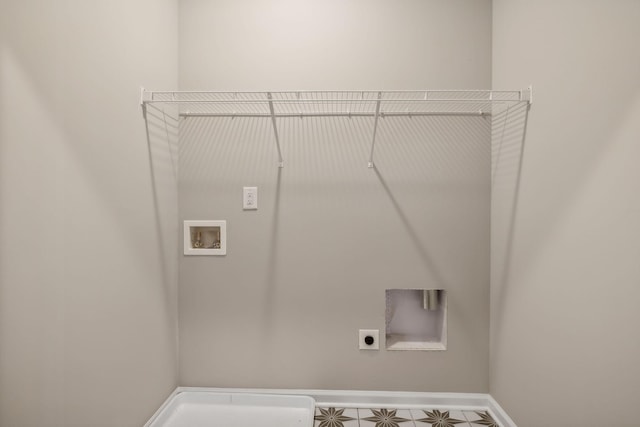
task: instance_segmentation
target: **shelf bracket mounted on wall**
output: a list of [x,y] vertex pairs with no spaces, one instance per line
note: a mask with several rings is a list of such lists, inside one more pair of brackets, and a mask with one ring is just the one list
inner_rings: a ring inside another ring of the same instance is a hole
[[141,86],[140,91],[140,100],[139,102],[144,120],[146,121],[147,119],[147,106],[145,100],[145,88]]
[[272,93],[268,91],[267,96],[269,101],[268,102],[270,113],[274,134],[278,155],[279,165],[280,169],[284,167],[283,159],[280,146],[279,137],[277,129],[276,119],[275,112],[273,104],[273,100]]
[[375,112],[374,117],[374,125],[372,139],[371,148],[368,165],[368,168],[373,168],[374,166],[373,160],[374,152],[376,137],[378,122],[380,114],[381,101],[382,97],[382,92],[378,92],[378,96],[377,99]]
[[528,99],[524,98],[521,94],[521,99],[525,99],[527,101],[529,108],[533,103],[533,89],[532,85],[528,85],[530,86],[527,89],[528,95]]

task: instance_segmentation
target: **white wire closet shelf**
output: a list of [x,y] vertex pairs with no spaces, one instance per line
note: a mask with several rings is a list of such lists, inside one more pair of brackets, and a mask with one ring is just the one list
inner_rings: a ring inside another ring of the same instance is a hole
[[420,90],[398,91],[305,91],[241,92],[187,91],[153,91],[141,90],[141,103],[146,121],[147,115],[147,107],[152,106],[182,118],[196,117],[243,118],[267,118],[271,120],[277,149],[280,168],[283,164],[276,118],[331,117],[369,117],[373,118],[371,149],[368,167],[373,167],[373,156],[378,122],[379,118],[416,116],[488,116],[522,103],[531,104],[532,98],[532,87],[525,90],[509,91],[475,90]]

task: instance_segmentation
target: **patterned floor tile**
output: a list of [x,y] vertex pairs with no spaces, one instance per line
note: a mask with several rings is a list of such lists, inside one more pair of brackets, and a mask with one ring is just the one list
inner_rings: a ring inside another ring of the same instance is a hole
[[359,427],[358,416],[358,410],[350,408],[315,408],[314,427]]
[[[461,410],[449,410],[450,416],[451,417],[456,419],[465,420],[467,419]],[[460,424],[465,427],[467,426],[464,424]]]
[[393,409],[358,409],[360,425],[360,427],[414,427],[415,425],[412,419],[411,412],[405,409],[401,410]]
[[340,408],[330,407],[332,408],[315,408],[314,427],[499,427],[498,423],[494,421],[490,414],[485,410],[472,411],[468,410],[463,411],[431,408],[423,409],[394,409]]
[[469,427],[469,424],[462,411],[456,411],[441,409],[426,409],[424,410],[414,412],[414,417],[417,427]]
[[486,410],[481,411],[464,411],[464,414],[469,422],[471,426],[476,427],[480,426],[489,427],[499,427],[498,423],[496,422]]
[[413,419],[416,420],[424,417],[425,415],[424,409],[410,409],[411,414]]

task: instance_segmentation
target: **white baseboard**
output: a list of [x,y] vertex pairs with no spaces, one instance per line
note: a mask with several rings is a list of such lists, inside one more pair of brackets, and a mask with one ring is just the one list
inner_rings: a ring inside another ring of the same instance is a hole
[[515,423],[498,403],[491,395],[487,395],[488,397],[489,403],[488,407],[490,412],[495,420],[499,422],[502,426],[507,427],[517,427]]

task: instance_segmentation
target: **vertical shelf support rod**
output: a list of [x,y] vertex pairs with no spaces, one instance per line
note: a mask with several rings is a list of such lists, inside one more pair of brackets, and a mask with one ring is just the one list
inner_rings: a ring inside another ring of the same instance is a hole
[[278,154],[279,166],[281,169],[284,165],[280,146],[279,137],[277,129],[275,114],[271,92],[268,92],[267,95],[271,118],[277,149]]
[[378,97],[376,105],[373,133],[372,140],[370,155],[368,164],[368,168],[373,168],[374,166],[373,159],[375,143],[379,116],[380,116],[380,110],[381,104],[382,92],[378,92]]

